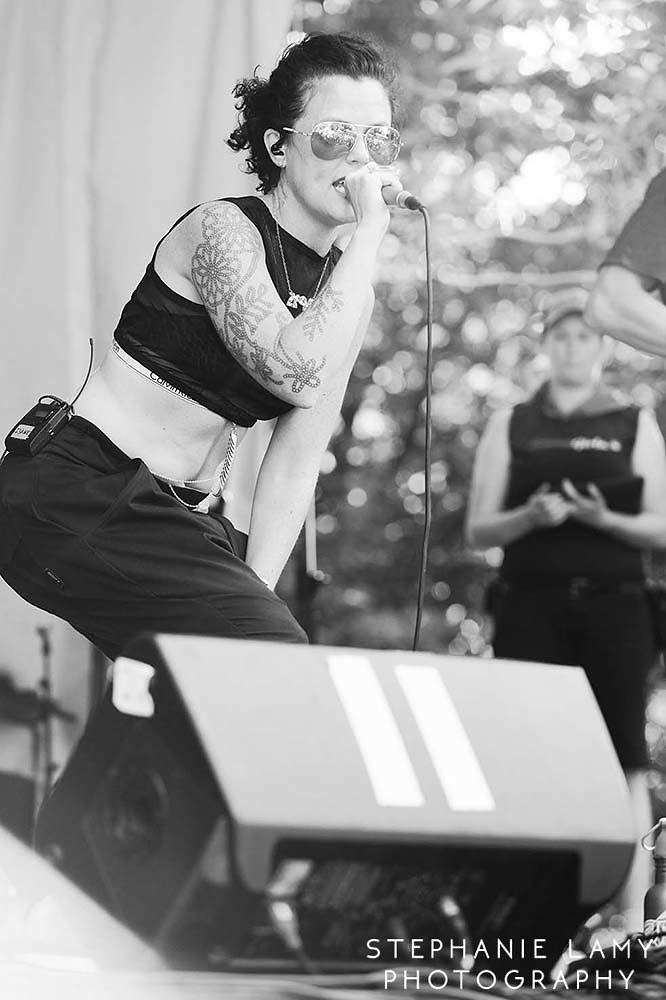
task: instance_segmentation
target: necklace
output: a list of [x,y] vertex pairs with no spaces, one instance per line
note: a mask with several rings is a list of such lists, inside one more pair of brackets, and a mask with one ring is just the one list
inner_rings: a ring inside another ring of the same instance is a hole
[[[197,512],[207,513],[212,499],[222,496],[225,485],[230,473],[238,441],[238,429],[236,424],[232,424],[224,457],[212,476],[205,479],[193,480],[178,480],[156,473],[152,473],[155,477],[163,481],[180,504],[192,511]],[[206,496],[196,504],[189,504],[179,496],[173,487],[178,487],[196,490],[201,484],[215,484]]]
[[311,304],[318,293],[326,270],[329,262],[330,252],[326,255],[325,261],[314,292],[311,298],[294,292],[291,286],[279,230],[279,224],[276,218],[276,232],[278,245],[289,295],[286,304],[288,308],[299,308],[305,309]]

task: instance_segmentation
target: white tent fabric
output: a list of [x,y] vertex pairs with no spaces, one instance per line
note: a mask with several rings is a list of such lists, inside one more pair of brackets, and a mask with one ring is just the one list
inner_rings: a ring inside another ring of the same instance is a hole
[[[235,118],[230,90],[237,79],[251,74],[256,64],[268,74],[286,41],[294,0],[32,0],[0,0],[0,119],[3,123],[0,162],[0,263],[3,279],[0,427],[2,434],[45,392],[69,398],[85,374],[89,358],[88,337],[94,337],[96,360],[100,360],[109,344],[121,308],[143,272],[157,240],[184,210],[208,198],[252,192],[255,183],[240,172],[241,160],[224,145]],[[89,645],[65,625],[25,604],[0,581],[0,669],[9,669],[22,686],[34,683],[42,670],[35,626],[52,625],[55,695],[83,721],[87,708]],[[0,770],[26,770],[28,738],[17,731],[15,740],[3,738]],[[56,755],[62,759],[78,727],[57,725]]]

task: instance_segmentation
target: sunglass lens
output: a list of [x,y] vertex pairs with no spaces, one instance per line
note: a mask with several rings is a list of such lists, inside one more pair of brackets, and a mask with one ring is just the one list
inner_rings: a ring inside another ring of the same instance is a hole
[[377,127],[368,129],[365,136],[366,145],[369,153],[376,162],[381,165],[388,165],[394,161],[399,153],[400,145],[400,138],[397,130],[390,128]]
[[349,152],[353,146],[356,138],[355,132],[343,123],[331,122],[325,122],[316,126],[312,133],[311,142],[313,153],[321,159],[334,159]]

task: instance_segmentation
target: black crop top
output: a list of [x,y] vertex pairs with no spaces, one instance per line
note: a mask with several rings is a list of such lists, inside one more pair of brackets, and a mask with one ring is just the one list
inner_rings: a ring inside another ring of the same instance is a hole
[[[154,265],[159,242],[144,275],[122,312],[114,337],[124,351],[147,368],[208,409],[242,426],[250,427],[258,420],[270,420],[292,409],[292,404],[276,397],[239,364],[225,346],[202,303],[192,301],[167,286],[157,274]],[[268,271],[280,298],[286,303],[289,292],[277,241],[275,221],[264,201],[255,196],[219,199],[234,203],[258,229],[264,246]],[[326,259],[281,228],[281,241],[292,286],[297,293],[312,295],[319,282]],[[340,248],[333,246],[320,284],[327,280],[341,254]],[[178,219],[171,230],[192,212],[193,208]],[[290,310],[295,317],[301,310],[297,307]]]

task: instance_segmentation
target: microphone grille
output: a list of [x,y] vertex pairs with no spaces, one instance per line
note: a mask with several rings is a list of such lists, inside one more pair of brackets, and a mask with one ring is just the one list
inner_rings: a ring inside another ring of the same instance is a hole
[[415,211],[421,208],[422,204],[417,197],[406,190],[401,190],[396,197],[396,205],[400,208],[406,209],[411,211]]

